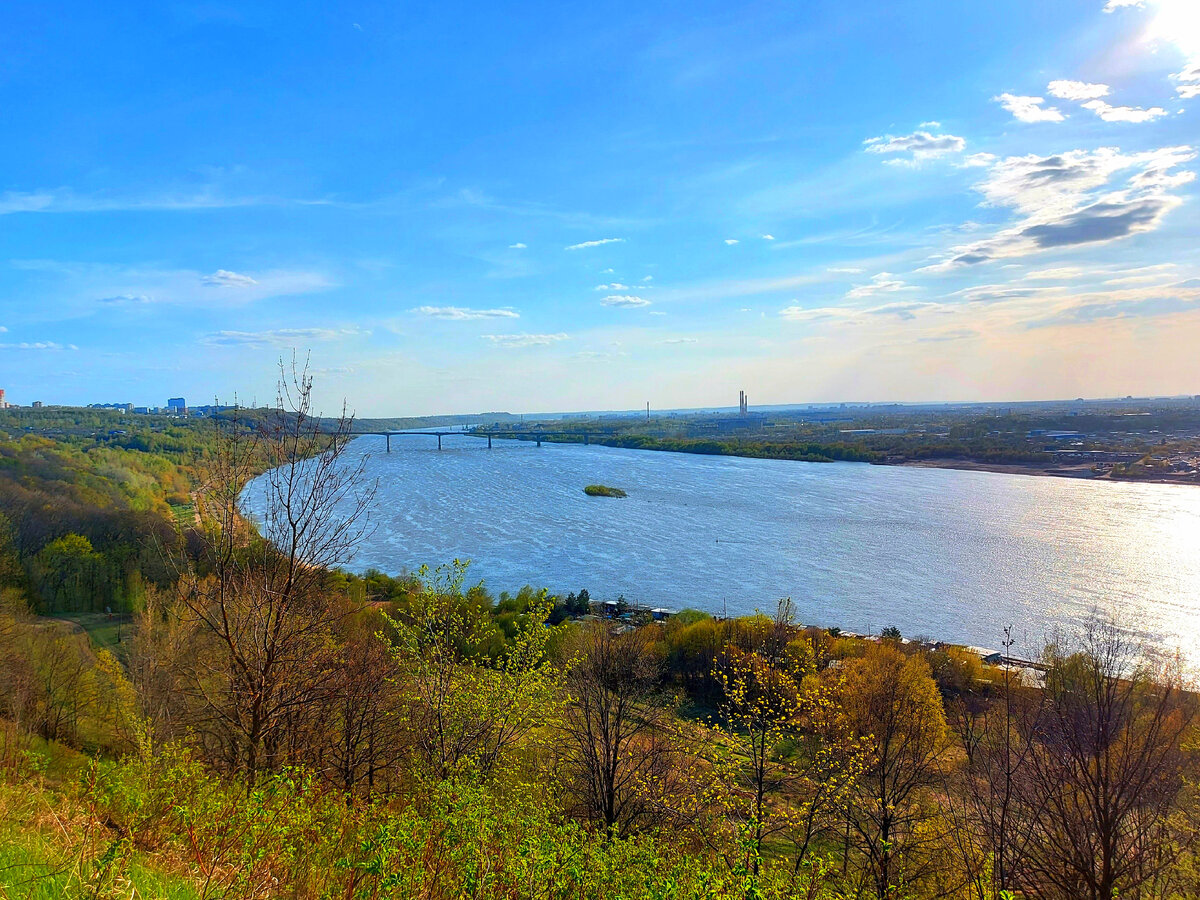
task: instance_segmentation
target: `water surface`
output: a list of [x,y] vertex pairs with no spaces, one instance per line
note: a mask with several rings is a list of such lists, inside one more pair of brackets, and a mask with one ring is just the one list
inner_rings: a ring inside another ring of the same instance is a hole
[[[380,482],[371,513],[378,528],[350,566],[358,571],[371,567],[395,574],[457,558],[472,559],[471,575],[497,592],[529,584],[558,591],[588,589],[594,599],[625,598],[653,606],[692,607],[730,615],[773,609],[778,597],[791,596],[804,622],[865,632],[896,624],[906,636],[923,635],[989,647],[998,647],[1006,624],[1030,647],[1058,627],[1078,622],[1097,604],[1114,611],[1125,624],[1200,663],[1200,489],[1188,486],[1117,483],[939,469],[744,459],[573,445],[520,443],[448,437],[439,453],[434,437],[392,437],[392,453],[385,453],[382,436],[353,440],[346,456],[370,455],[366,472]],[[596,482],[624,488],[626,499],[590,498],[581,489]]]

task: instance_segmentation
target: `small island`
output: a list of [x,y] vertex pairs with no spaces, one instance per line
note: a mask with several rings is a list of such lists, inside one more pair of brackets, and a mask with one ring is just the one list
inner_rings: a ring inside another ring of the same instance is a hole
[[586,495],[597,497],[609,497],[622,498],[627,497],[627,493],[623,489],[597,484],[587,485],[583,490]]

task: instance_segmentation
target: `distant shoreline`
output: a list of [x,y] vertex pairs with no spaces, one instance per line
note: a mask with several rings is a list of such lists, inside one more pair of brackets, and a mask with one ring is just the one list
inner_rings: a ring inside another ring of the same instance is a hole
[[993,463],[975,460],[955,458],[931,458],[890,462],[878,462],[873,465],[891,465],[909,467],[950,469],[1043,477],[1068,478],[1077,480],[1151,484],[1200,485],[1200,481],[1195,476],[1183,475],[1178,476],[1128,477],[1114,475],[1110,472],[1096,476],[1089,465],[1071,466],[1035,464]]

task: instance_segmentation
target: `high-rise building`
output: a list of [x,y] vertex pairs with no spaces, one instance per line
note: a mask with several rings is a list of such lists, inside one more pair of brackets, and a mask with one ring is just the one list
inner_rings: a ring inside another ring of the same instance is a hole
[[0,389],[0,409],[6,408],[7,404],[5,400],[5,393],[4,389]]
[[748,411],[748,398],[744,391],[740,389],[739,394],[739,414],[743,416],[747,415]]
[[186,412],[187,407],[185,399],[181,397],[176,398],[170,398],[167,402],[168,409],[173,413],[181,414]]

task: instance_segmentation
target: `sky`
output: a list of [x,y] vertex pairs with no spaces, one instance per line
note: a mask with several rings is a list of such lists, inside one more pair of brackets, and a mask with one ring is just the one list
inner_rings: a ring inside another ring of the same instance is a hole
[[279,357],[308,356],[323,408],[347,404],[362,416],[732,406],[743,389],[751,403],[1013,400],[1200,393],[1200,3],[1195,0],[814,0],[779,2],[220,2],[68,2],[0,3],[0,383],[12,403],[166,402],[271,401]]

